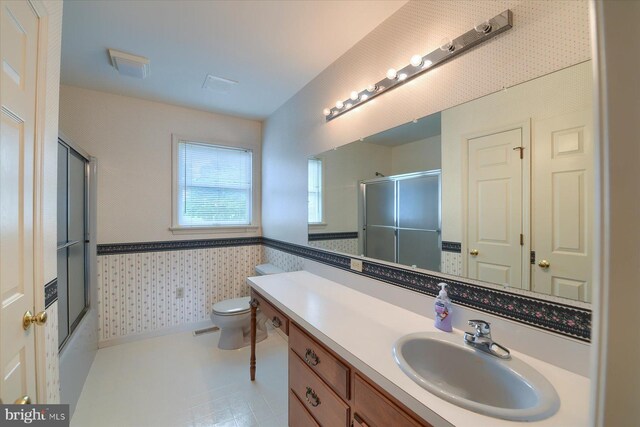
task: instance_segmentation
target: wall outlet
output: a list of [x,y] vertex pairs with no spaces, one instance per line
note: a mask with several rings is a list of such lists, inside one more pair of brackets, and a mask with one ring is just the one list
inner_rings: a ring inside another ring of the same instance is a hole
[[363,266],[362,260],[352,258],[350,268],[353,270],[360,272],[362,272]]
[[176,289],[176,298],[181,299],[179,298],[184,298],[184,288],[182,287]]

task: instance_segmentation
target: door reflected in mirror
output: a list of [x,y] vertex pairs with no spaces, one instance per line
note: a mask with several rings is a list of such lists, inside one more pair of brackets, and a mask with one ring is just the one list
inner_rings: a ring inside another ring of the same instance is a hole
[[593,144],[591,63],[588,61],[382,132],[318,155],[309,160],[309,246],[480,280],[483,282],[586,302],[591,302],[593,241]]

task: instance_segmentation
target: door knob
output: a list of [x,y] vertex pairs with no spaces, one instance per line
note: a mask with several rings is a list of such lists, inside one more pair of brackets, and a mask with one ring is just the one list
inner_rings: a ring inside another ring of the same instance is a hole
[[42,311],[34,315],[30,311],[26,311],[23,317],[23,329],[27,331],[33,322],[37,325],[44,325],[46,322],[48,317],[46,311]]
[[30,404],[32,403],[30,398],[28,395],[24,395],[16,400],[14,403],[15,404]]
[[550,265],[549,261],[542,259],[538,264],[541,268],[546,269],[547,269],[551,266]]
[[479,253],[480,252],[476,249],[471,249],[469,253],[473,256],[477,256]]

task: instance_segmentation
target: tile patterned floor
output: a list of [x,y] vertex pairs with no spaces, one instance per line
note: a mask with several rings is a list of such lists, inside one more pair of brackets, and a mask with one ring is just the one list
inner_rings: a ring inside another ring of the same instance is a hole
[[249,348],[224,352],[217,348],[218,332],[195,337],[190,333],[181,333],[100,349],[92,366],[71,422],[72,427],[251,427],[287,427],[287,343],[277,333],[271,332],[268,339],[257,345],[258,371],[256,382],[249,381]]

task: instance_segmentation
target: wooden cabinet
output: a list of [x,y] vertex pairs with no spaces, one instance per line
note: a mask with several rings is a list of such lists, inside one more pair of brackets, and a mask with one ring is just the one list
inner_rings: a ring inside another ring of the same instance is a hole
[[303,404],[297,397],[293,391],[289,390],[289,408],[288,413],[289,423],[288,423],[290,427],[320,427],[320,426],[305,408]]
[[380,391],[370,384],[359,375],[355,373],[354,386],[354,398],[352,404],[355,422],[354,426],[381,427],[391,426],[398,427],[418,427],[423,425],[414,420],[404,411],[392,402]]
[[336,357],[300,329],[297,325],[292,324],[290,328],[289,342],[289,346],[293,352],[302,359],[311,370],[324,380],[324,382],[334,390],[342,399],[349,400],[349,386],[350,372],[349,368]]
[[287,336],[289,333],[289,319],[263,297],[254,291],[252,291],[252,296],[257,302],[259,307],[262,312],[267,318],[269,323],[275,327],[281,329]]
[[[303,328],[293,322],[265,298],[252,290],[252,305],[253,327],[255,327],[255,314],[258,306],[270,320],[279,319],[275,322],[289,337],[289,427],[319,426],[324,427],[432,427],[331,350],[322,344]],[[251,375],[255,374],[255,340],[252,341]]]
[[300,400],[306,409],[321,426],[341,427],[348,427],[349,419],[349,406],[317,375],[291,350],[289,352],[289,385],[290,389]]

